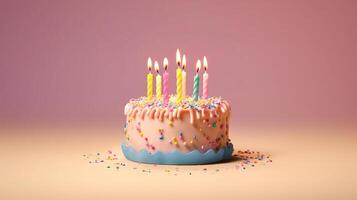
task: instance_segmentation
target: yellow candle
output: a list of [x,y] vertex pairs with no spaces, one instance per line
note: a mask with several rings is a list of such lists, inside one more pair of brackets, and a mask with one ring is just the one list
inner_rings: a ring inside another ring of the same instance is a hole
[[186,75],[187,77],[185,69],[186,65],[186,57],[187,56],[183,55],[182,62],[182,99],[185,99],[186,95]]
[[176,56],[176,60],[178,67],[176,71],[176,85],[177,89],[176,94],[176,103],[180,103],[182,100],[182,75],[181,62],[181,58],[180,54],[179,49],[177,49]]
[[177,88],[177,92],[176,103],[180,103],[182,100],[182,70],[181,68],[177,68],[176,72],[177,84],[176,82]]
[[151,100],[153,95],[153,76],[151,72],[152,66],[152,61],[150,57],[149,56],[147,65],[148,67],[149,73],[147,75],[147,96],[148,100]]
[[157,61],[155,61],[154,66],[156,73],[157,71],[156,80],[156,99],[161,99],[162,97],[162,78],[160,74],[159,73],[159,65]]

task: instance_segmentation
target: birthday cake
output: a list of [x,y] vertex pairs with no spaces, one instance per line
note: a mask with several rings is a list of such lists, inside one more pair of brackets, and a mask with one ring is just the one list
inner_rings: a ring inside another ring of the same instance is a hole
[[[165,65],[164,82],[164,93],[162,97],[160,93],[154,97],[151,96],[149,82],[151,81],[148,75],[148,96],[130,100],[125,106],[124,111],[126,118],[124,130],[126,140],[122,145],[122,149],[126,158],[133,161],[145,163],[166,164],[202,164],[223,161],[231,158],[233,150],[233,146],[230,141],[229,136],[229,122],[231,110],[229,103],[224,99],[220,97],[199,97],[197,88],[193,96],[182,96],[182,92],[178,91],[177,95],[168,95],[165,84],[165,75],[167,67]],[[156,83],[157,85],[162,83]]]

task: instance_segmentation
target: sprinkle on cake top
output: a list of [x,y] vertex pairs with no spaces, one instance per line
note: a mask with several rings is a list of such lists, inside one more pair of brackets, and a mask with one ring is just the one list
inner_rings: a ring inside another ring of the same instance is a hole
[[207,99],[199,99],[196,101],[191,97],[187,97],[183,99],[181,103],[177,104],[176,101],[176,97],[175,95],[171,95],[169,100],[169,104],[166,106],[161,99],[157,99],[153,98],[154,99],[150,100],[149,101],[147,97],[140,97],[136,99],[130,99],[129,103],[128,104],[133,108],[138,107],[142,108],[147,107],[153,107],[164,108],[175,109],[179,108],[186,109],[191,109],[198,110],[205,109],[212,110],[216,109],[218,105],[220,105],[223,101],[226,102],[222,97],[211,97]]

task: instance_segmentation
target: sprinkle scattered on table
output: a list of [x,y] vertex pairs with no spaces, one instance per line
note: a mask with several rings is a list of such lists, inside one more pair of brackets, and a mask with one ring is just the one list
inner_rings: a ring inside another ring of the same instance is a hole
[[157,172],[163,172],[169,175],[179,176],[180,175],[192,176],[194,174],[203,173],[207,175],[214,173],[218,174],[221,172],[230,170],[242,172],[250,172],[245,170],[249,168],[255,168],[259,167],[264,166],[268,163],[272,163],[273,161],[270,155],[265,154],[258,151],[252,151],[248,149],[246,150],[239,150],[234,152],[233,155],[232,160],[221,163],[217,163],[208,165],[201,165],[179,166],[175,165],[169,166],[163,166],[154,164],[150,164],[136,163],[128,161],[119,153],[117,153],[112,150],[108,150],[104,153],[100,152],[93,154],[82,154],[82,158],[86,160],[90,165],[100,166],[109,170],[114,170],[121,173],[127,173],[123,170],[130,170],[136,173],[142,173],[151,174]]

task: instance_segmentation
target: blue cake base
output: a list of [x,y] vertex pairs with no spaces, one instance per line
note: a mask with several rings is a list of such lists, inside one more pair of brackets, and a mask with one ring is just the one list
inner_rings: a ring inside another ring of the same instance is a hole
[[127,159],[133,161],[143,163],[158,164],[162,164],[175,165],[173,164],[182,165],[186,165],[205,164],[218,162],[231,159],[233,151],[233,144],[229,143],[225,148],[222,148],[217,151],[210,149],[204,153],[202,153],[197,150],[192,151],[187,153],[182,153],[178,151],[173,151],[168,153],[164,153],[159,151],[153,154],[149,152],[144,149],[137,151],[132,148],[126,144],[123,143],[121,146],[124,154]]

